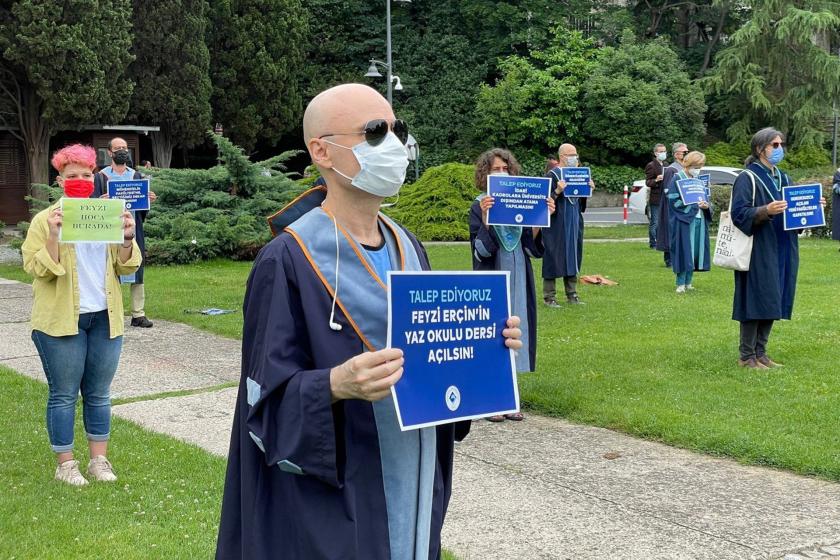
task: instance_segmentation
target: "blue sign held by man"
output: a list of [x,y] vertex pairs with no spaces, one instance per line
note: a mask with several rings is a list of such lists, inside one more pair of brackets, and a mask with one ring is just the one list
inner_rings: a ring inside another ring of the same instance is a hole
[[590,184],[591,180],[591,171],[589,167],[560,167],[561,179],[566,182],[566,186],[562,194],[567,197],[592,197],[592,189]]
[[702,180],[693,178],[680,179],[675,182],[682,201],[684,205],[697,204],[709,201],[707,194],[706,186]]
[[783,224],[785,230],[803,229],[826,226],[824,210],[821,203],[822,195],[822,187],[818,184],[808,184],[804,185],[783,187],[782,191],[783,199],[788,205],[783,214]]
[[494,205],[488,210],[488,225],[501,225],[531,227],[550,227],[550,218],[548,208],[548,200],[551,182],[549,178],[496,175],[491,175],[487,177],[488,184],[487,191],[488,195],[494,198]]
[[149,191],[150,179],[140,179],[138,180],[108,180],[108,192],[109,198],[116,199],[122,199],[126,201],[126,210],[133,211],[138,211],[149,210],[150,206],[149,195]]
[[509,272],[389,272],[389,312],[388,347],[403,349],[405,359],[403,376],[392,389],[400,426],[402,431],[463,420],[517,412],[519,407],[513,351],[505,346],[502,331],[509,316]]

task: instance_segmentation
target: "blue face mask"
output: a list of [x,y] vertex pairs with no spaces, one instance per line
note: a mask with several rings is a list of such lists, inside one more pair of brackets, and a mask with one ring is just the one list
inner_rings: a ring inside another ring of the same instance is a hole
[[779,147],[773,149],[769,157],[768,156],[768,161],[774,166],[778,164],[783,160],[784,156],[784,147]]

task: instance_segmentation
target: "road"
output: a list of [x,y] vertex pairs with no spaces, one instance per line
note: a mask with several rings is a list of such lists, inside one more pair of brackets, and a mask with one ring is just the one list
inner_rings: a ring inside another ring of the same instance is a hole
[[[608,207],[606,208],[587,208],[584,218],[586,224],[598,225],[621,224],[623,221],[623,207]],[[628,224],[647,224],[647,220],[646,216],[640,214],[628,213]]]

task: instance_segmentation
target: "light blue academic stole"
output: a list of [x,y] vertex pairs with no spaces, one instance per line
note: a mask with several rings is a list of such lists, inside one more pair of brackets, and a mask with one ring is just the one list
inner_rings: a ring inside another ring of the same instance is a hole
[[[520,242],[523,228],[520,226],[496,225],[492,225],[491,228],[495,231],[500,242],[505,251],[512,252],[516,249]],[[479,202],[488,195],[483,193],[475,199]]]
[[[388,521],[391,557],[395,559],[428,560],[429,550],[431,514],[436,460],[436,428],[425,428],[401,432],[393,400],[390,396],[372,404],[378,435]],[[338,255],[340,259],[337,304],[347,322],[355,331],[367,349],[373,351],[385,348],[387,341],[387,279],[379,277],[365,249],[338,224]],[[335,226],[332,216],[319,207],[308,212],[285,229],[300,246],[331,298],[336,294],[336,258]],[[391,270],[422,271],[419,257],[409,237],[396,223],[380,213],[377,219],[391,258]]]

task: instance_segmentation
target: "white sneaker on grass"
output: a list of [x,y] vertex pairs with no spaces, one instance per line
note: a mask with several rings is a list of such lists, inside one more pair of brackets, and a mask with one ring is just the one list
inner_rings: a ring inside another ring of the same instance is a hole
[[101,456],[92,457],[88,465],[87,472],[94,480],[102,482],[112,482],[117,480],[117,477],[113,471],[112,466],[105,456]]
[[693,284],[687,284],[686,286],[686,290],[690,291],[696,289],[691,285]]
[[686,292],[686,286],[684,285],[680,285],[676,287],[676,293],[678,294],[682,294]]
[[76,460],[68,460],[58,465],[55,474],[55,479],[59,481],[67,483],[74,486],[83,486],[89,484],[88,480],[83,476],[79,469],[79,462]]

